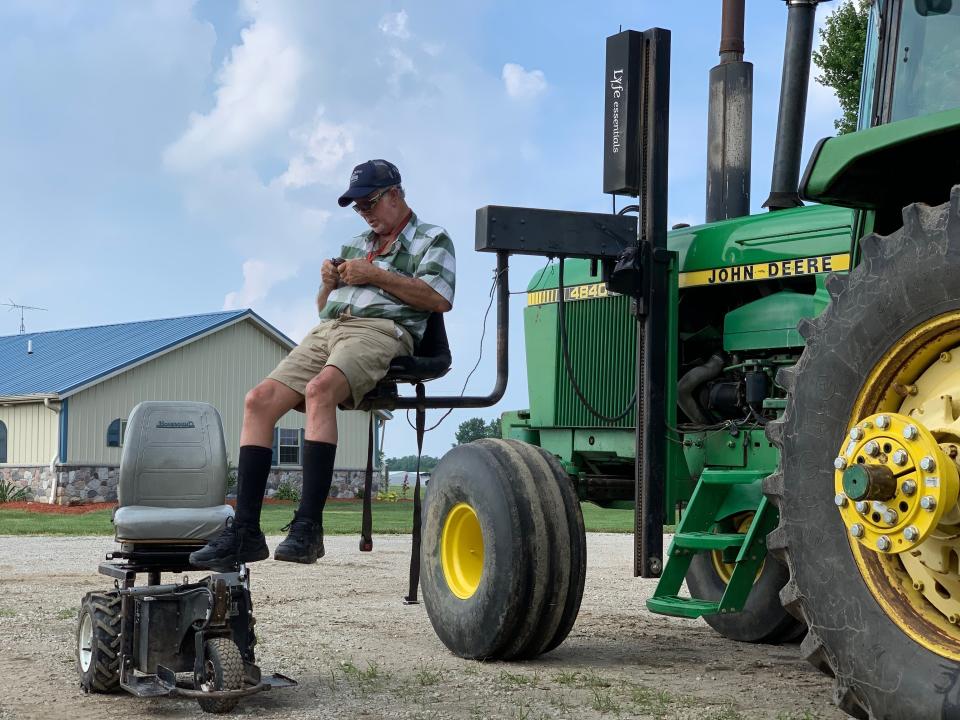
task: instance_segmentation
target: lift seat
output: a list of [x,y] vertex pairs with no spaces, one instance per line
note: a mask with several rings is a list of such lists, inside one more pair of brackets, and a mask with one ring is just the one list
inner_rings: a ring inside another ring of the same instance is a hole
[[361,410],[371,410],[381,408],[393,408],[392,402],[398,397],[397,383],[417,384],[440,378],[449,372],[452,362],[451,354],[442,313],[435,312],[430,314],[424,334],[420,342],[416,344],[413,355],[394,358],[386,375],[363,399],[356,409]]
[[117,542],[179,542],[195,544],[207,540],[222,529],[227,518],[233,517],[233,509],[225,503],[227,470],[226,452],[221,420],[216,408],[206,403],[179,401],[151,401],[138,404],[130,415],[125,433],[118,488],[118,505],[113,520]]

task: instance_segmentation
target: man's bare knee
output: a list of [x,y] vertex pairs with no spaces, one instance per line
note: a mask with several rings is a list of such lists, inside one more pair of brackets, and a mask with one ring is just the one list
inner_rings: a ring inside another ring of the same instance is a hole
[[306,391],[306,401],[308,405],[322,406],[327,407],[336,405],[338,401],[337,394],[337,383],[328,374],[322,373],[313,379],[307,384]]
[[286,406],[291,404],[291,398],[281,396],[293,393],[284,393],[272,381],[263,381],[246,393],[244,404],[245,414],[268,419],[272,417],[274,421],[288,410]]

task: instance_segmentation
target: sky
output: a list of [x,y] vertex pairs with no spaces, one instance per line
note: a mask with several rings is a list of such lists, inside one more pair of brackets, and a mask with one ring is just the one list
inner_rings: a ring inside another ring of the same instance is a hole
[[[248,307],[298,342],[316,322],[315,297],[323,259],[337,255],[342,242],[365,228],[357,215],[336,205],[354,164],[385,157],[399,166],[409,202],[422,220],[446,227],[457,247],[458,271],[455,308],[445,317],[455,362],[448,377],[428,384],[428,393],[458,394],[480,351],[481,326],[495,259],[473,251],[475,209],[493,204],[607,212],[611,201],[601,190],[605,37],[624,29],[668,28],[672,33],[668,223],[702,223],[705,197],[707,78],[718,58],[721,1],[611,3],[391,0],[341,3],[311,1],[193,0],[6,0],[0,7],[0,264],[4,269],[0,300],[44,308],[24,315],[28,332],[161,318]],[[780,0],[747,0],[746,59],[755,64],[751,211],[758,212],[769,190],[787,9]],[[438,456],[450,447],[461,420],[527,407],[521,297],[511,306],[511,378],[505,398],[493,409],[454,412],[425,440],[425,452]],[[804,163],[816,140],[832,134],[840,111],[833,92],[811,81],[804,145]],[[488,394],[494,382],[495,312],[490,313],[482,363],[470,381],[468,394]],[[400,415],[386,427],[387,456],[415,452],[414,434]],[[544,261],[533,258],[512,259],[510,287],[521,290]],[[0,336],[18,333],[21,315],[0,308]],[[837,4],[829,1],[818,8],[818,25]]]

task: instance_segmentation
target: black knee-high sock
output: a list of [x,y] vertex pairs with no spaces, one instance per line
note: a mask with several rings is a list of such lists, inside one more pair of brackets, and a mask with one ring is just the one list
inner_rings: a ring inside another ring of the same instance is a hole
[[303,490],[298,515],[313,520],[322,524],[322,514],[332,483],[336,449],[336,444],[323,442],[304,440],[303,451]]
[[238,492],[236,512],[235,516],[237,523],[258,527],[264,495],[272,461],[272,449],[251,445],[245,445],[240,448],[238,467]]

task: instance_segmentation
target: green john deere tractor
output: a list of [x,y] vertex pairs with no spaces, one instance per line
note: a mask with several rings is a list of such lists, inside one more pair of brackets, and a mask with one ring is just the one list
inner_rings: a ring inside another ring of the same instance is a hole
[[[723,636],[749,642],[781,642],[803,636],[801,651],[815,666],[836,678],[836,703],[859,718],[960,718],[960,185],[960,0],[874,0],[870,12],[858,132],[821,141],[800,180],[798,167],[816,0],[787,0],[788,26],[773,186],[766,214],[745,216],[744,185],[749,189],[749,129],[719,123],[709,142],[721,164],[708,172],[708,224],[665,231],[669,32],[625,32],[608,39],[605,191],[638,197],[637,204],[612,215],[491,207],[478,210],[477,249],[505,255],[522,253],[559,258],[530,280],[524,317],[530,408],[503,414],[503,439],[474,442],[448,452],[433,473],[423,520],[423,594],[433,626],[449,649],[465,658],[531,658],[560,645],[575,621],[583,591],[586,547],[578,500],[636,508],[635,575],[661,578],[648,607],[656,613],[704,619]],[[725,37],[715,74],[722,109],[750,100],[750,74],[735,33]],[[663,524],[677,524],[670,547],[662,552]]]

